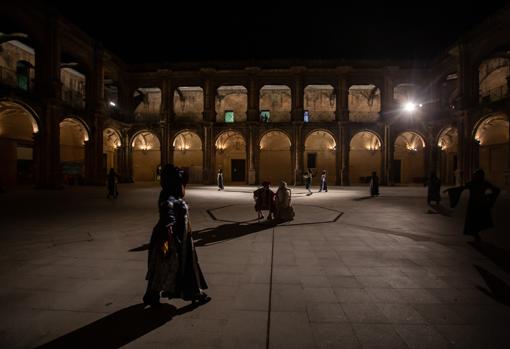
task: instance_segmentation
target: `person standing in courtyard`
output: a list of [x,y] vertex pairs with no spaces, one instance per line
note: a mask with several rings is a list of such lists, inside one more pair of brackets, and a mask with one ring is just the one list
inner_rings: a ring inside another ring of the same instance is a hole
[[328,191],[326,177],[326,170],[323,170],[322,175],[321,173],[320,186],[319,192],[323,192],[322,191],[326,192]]
[[146,275],[147,287],[143,300],[144,304],[154,307],[160,304],[160,296],[170,298],[179,298],[201,304],[208,302],[211,298],[203,291],[208,287],[198,262],[198,258],[194,246],[189,218],[188,206],[184,199],[186,185],[188,181],[188,175],[178,167],[168,164],[163,167],[161,173],[161,190],[158,201],[159,213],[159,219],[153,230],[149,246],[148,261],[148,270]]
[[224,178],[222,169],[221,168],[218,170],[217,179],[218,191],[224,190]]
[[311,169],[308,169],[307,174],[304,176],[305,180],[305,188],[308,190],[309,194],[312,194],[311,188],[312,184],[312,179],[313,175]]
[[370,193],[371,197],[378,196],[379,196],[379,178],[376,173],[377,172],[373,171],[371,176],[370,177],[369,183],[370,189]]
[[485,180],[485,174],[482,169],[478,169],[473,174],[472,180],[463,186],[447,189],[443,192],[448,192],[451,208],[455,207],[458,203],[463,190],[469,189],[469,198],[468,202],[464,228],[464,234],[473,236],[476,242],[480,242],[481,240],[479,233],[483,230],[494,227],[491,210],[501,190],[489,182]]
[[434,172],[431,172],[430,176],[427,180],[426,182],[427,188],[427,204],[430,205],[432,201],[435,201],[436,205],[439,205],[441,198],[440,192],[441,182]]
[[110,170],[107,176],[107,186],[108,192],[107,197],[108,199],[112,197],[115,199],[118,197],[118,183],[120,180],[120,176],[115,172],[114,168],[110,168]]

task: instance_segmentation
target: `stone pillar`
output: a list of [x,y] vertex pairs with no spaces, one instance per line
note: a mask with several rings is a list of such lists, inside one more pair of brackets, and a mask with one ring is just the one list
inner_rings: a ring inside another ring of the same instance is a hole
[[215,102],[216,89],[211,79],[207,77],[203,84],[204,94],[204,103],[203,120],[209,123],[213,123],[216,121]]
[[121,147],[117,149],[118,157],[118,165],[119,173],[122,182],[129,183],[133,182],[132,173],[132,148],[130,143],[129,145],[129,136],[128,129],[120,129],[121,141]]
[[336,185],[342,185],[342,166],[343,162],[342,153],[342,124],[341,122],[337,122],[337,133],[335,141],[336,143],[335,153],[336,153]]
[[214,184],[215,182],[214,155],[214,145],[212,133],[212,123],[204,123],[203,128],[203,164],[203,184]]
[[291,157],[294,168],[294,186],[303,185],[303,174],[305,170],[304,157],[304,143],[302,134],[302,130],[303,122],[294,122],[293,127],[294,125],[294,140],[292,148],[292,155]]
[[393,81],[390,76],[386,75],[384,78],[382,87],[380,87],[381,91],[381,110],[380,115],[383,120],[389,116],[391,111],[395,110],[395,104],[393,96],[394,91],[394,86]]
[[248,127],[246,146],[246,150],[248,165],[248,173],[247,184],[253,185],[257,183],[257,172],[255,164],[255,158],[258,158],[258,154],[259,148],[256,142],[254,133],[254,129],[255,125],[250,123],[249,122]]
[[304,88],[302,78],[301,76],[297,76],[295,79],[293,84],[291,88],[291,96],[292,102],[291,119],[295,122],[299,122],[303,121],[304,115],[303,117],[304,111],[303,106]]
[[475,67],[470,60],[470,52],[469,44],[461,42],[459,45],[459,83],[461,103],[461,109],[466,110],[478,103],[478,94],[479,96],[478,87],[479,85],[477,72],[479,67]]
[[161,85],[161,97],[160,120],[161,148],[161,166],[163,166],[170,163],[170,125],[173,120],[173,91],[170,80],[165,77],[164,78]]
[[260,92],[260,88],[253,77],[249,79],[249,84],[247,87],[247,95],[248,93],[247,100],[247,120],[251,122],[255,122],[259,121],[259,108]]
[[386,175],[386,170],[387,166],[386,161],[388,160],[386,156],[387,147],[384,138],[384,134],[382,140],[380,149],[378,150],[380,154],[381,158],[381,165],[379,171],[381,185],[388,185],[388,179]]
[[466,150],[464,132],[465,134],[464,127],[464,122],[462,117],[457,117],[457,125],[458,135],[457,139],[458,143],[457,148],[457,168],[455,171],[455,185],[459,186],[465,183],[464,178],[464,161]]
[[350,145],[350,128],[348,124],[342,124],[341,129],[341,135],[340,140],[341,138],[342,167],[341,172],[341,184],[344,186],[350,186],[350,180],[349,175],[350,177],[349,169],[350,163],[349,159]]
[[348,83],[346,78],[342,76],[338,80],[335,87],[336,99],[336,111],[335,113],[336,121],[349,121],[348,98]]
[[392,168],[394,156],[394,144],[392,140],[391,129],[391,125],[387,123],[384,127],[384,136],[383,140],[384,144],[383,146],[384,150],[385,150],[383,154],[385,166],[384,174],[386,185],[394,185],[393,178],[393,173]]

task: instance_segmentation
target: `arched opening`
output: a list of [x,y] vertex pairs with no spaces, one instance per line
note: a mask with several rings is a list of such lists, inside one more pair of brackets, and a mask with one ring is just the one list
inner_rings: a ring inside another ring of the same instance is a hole
[[105,170],[109,171],[110,168],[114,168],[117,172],[118,168],[118,155],[117,150],[122,146],[121,139],[119,133],[115,130],[111,128],[106,128],[103,132],[103,152],[105,159]]
[[264,85],[260,90],[259,108],[261,121],[266,122],[287,122],[291,120],[291,107],[292,103],[291,96],[291,89],[285,85]]
[[458,142],[458,132],[456,128],[448,127],[441,132],[438,138],[438,144],[439,149],[438,160],[438,169],[437,173],[443,184],[450,185],[456,184],[458,180],[457,162]]
[[0,43],[0,80],[5,84],[27,91],[31,90],[35,76],[35,51],[30,44],[30,40],[25,34],[17,33],[12,34],[4,34],[5,36],[10,37],[10,40]]
[[203,161],[202,142],[200,138],[196,133],[189,131],[183,131],[176,135],[173,142],[174,160],[175,165],[184,169],[189,173],[189,179],[190,183],[202,183],[203,177]]
[[487,102],[499,100],[508,95],[508,79],[510,76],[510,59],[501,57],[486,59],[479,65],[479,93],[480,101]]
[[247,90],[244,86],[222,86],[217,89],[215,101],[216,121],[219,123],[226,123],[243,122],[247,120],[247,109],[248,105]]
[[349,162],[349,169],[350,183],[355,184],[368,183],[368,177],[375,171],[380,177],[382,153],[381,152],[381,142],[378,136],[373,131],[362,131],[355,134],[350,141]]
[[424,139],[418,134],[414,132],[408,131],[400,134],[395,141],[394,158],[392,166],[392,179],[394,184],[418,184],[423,183],[425,176],[425,150],[424,152],[425,144]]
[[158,121],[160,117],[161,98],[161,90],[156,87],[154,88],[140,88],[136,90],[133,95],[135,109],[134,111],[135,121],[139,122]]
[[64,103],[74,108],[81,109],[85,108],[86,98],[86,79],[85,68],[73,60],[73,58],[64,56],[62,59],[60,66],[60,75],[62,99]]
[[34,159],[33,155],[34,147],[34,143],[33,136],[39,131],[37,123],[33,115],[29,110],[17,103],[8,101],[0,101],[0,187],[9,188],[19,185],[26,184],[32,184],[34,179]]
[[336,101],[336,95],[333,86],[329,85],[307,85],[304,90],[304,122],[326,122],[335,121]]
[[69,117],[60,122],[60,161],[64,184],[74,185],[75,184],[83,184],[83,182],[85,171],[85,145],[89,138],[88,132],[84,124],[79,120],[73,117]]
[[509,123],[508,118],[504,115],[496,115],[483,119],[476,128],[475,139],[479,145],[479,167],[483,169],[486,175],[487,180],[492,182],[496,185],[504,187],[505,183],[504,173],[508,166],[508,161]]
[[174,111],[176,119],[181,119],[190,122],[200,122],[203,120],[204,104],[204,93],[202,87],[198,86],[192,86],[186,87],[182,86],[175,89],[174,94]]
[[134,137],[131,144],[132,148],[133,176],[134,181],[157,181],[157,169],[161,162],[161,153],[160,142],[157,136],[153,133],[149,131],[141,131]]
[[216,169],[222,168],[224,175],[224,179],[226,183],[246,183],[246,143],[242,134],[236,131],[227,131],[220,134],[215,143],[216,153]]
[[313,132],[312,132],[307,136],[304,144],[305,146],[304,157],[303,161],[305,167],[304,170],[311,169],[314,176],[320,176],[323,170],[327,170],[327,181],[330,183],[336,183],[336,143],[333,136],[329,132],[322,130],[318,130]]
[[259,179],[261,182],[267,180],[272,182],[272,184],[278,184],[282,179],[289,183],[293,182],[293,169],[291,161],[291,142],[288,136],[283,131],[269,131],[260,139],[260,154]]
[[349,89],[348,100],[349,120],[355,122],[373,122],[378,120],[381,109],[381,97],[379,88],[377,86],[370,84],[372,85],[352,85]]

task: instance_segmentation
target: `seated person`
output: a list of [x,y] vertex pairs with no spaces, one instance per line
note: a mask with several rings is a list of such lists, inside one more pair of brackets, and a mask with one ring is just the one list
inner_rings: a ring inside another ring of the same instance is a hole
[[254,191],[255,209],[258,214],[258,219],[264,218],[263,213],[262,215],[262,210],[269,210],[268,220],[272,220],[272,215],[274,211],[274,204],[275,194],[269,188],[271,182],[265,181],[262,183],[262,187]]
[[292,220],[295,214],[292,206],[291,205],[291,190],[287,187],[287,183],[284,181],[282,181],[277,191],[276,196],[276,200],[275,219],[280,220],[287,221]]

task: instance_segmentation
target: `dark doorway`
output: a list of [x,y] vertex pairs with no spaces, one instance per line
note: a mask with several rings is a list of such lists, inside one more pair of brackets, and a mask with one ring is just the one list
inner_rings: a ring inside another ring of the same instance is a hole
[[243,159],[231,159],[231,177],[233,182],[244,182],[245,180],[245,160]]
[[393,160],[392,168],[393,176],[393,183],[399,184],[400,182],[401,184],[401,160]]
[[308,169],[312,169],[316,168],[316,164],[317,154],[315,153],[308,153],[307,156],[307,167]]

